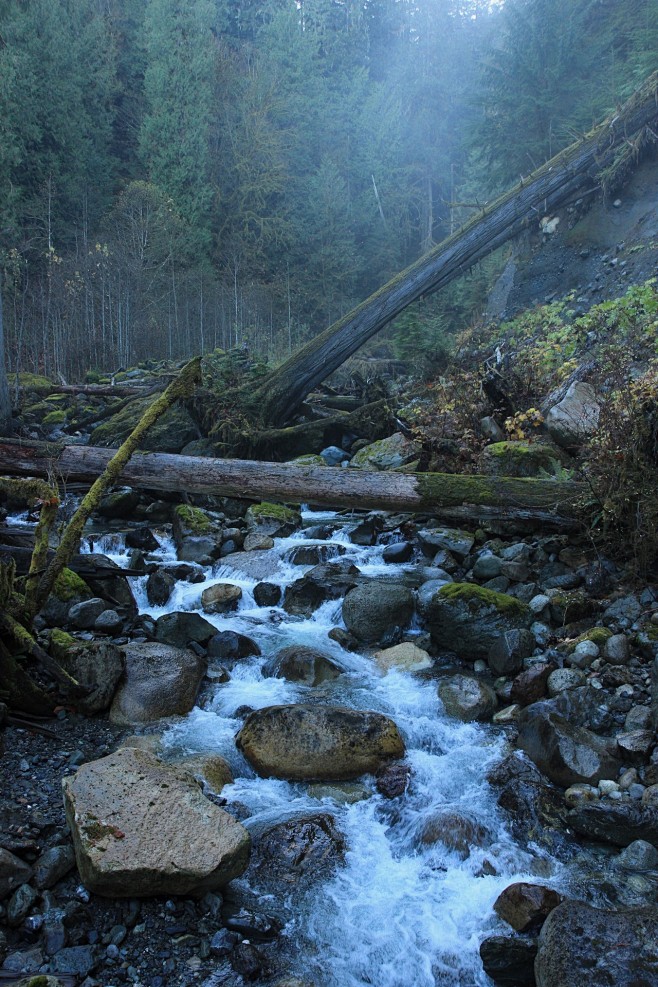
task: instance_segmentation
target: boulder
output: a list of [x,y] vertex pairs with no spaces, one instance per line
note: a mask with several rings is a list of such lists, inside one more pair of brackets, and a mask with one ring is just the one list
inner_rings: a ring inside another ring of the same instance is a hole
[[468,859],[472,846],[482,847],[491,840],[491,835],[485,827],[476,821],[454,811],[441,811],[433,814],[423,825],[419,834],[420,842],[423,846],[429,846],[440,843],[448,849],[454,851],[463,860]]
[[562,900],[562,896],[554,890],[543,886],[521,882],[517,882],[504,889],[496,900],[493,907],[496,914],[518,932],[527,932],[534,928],[538,929],[552,910],[559,905]]
[[410,642],[405,642],[395,646],[375,652],[373,658],[380,669],[386,672],[392,669],[400,669],[407,672],[421,671],[432,667],[433,662],[428,652]]
[[281,587],[274,583],[264,581],[256,584],[253,589],[254,602],[260,607],[275,607],[280,603],[282,595]]
[[321,604],[330,599],[339,599],[355,586],[360,570],[349,560],[321,564],[313,568],[300,579],[293,582],[286,588],[283,609],[290,615],[309,617]]
[[67,821],[71,830],[78,868],[84,885],[93,893],[115,897],[141,897],[167,894],[199,894],[221,888],[244,871],[249,859],[250,839],[246,829],[232,817],[203,796],[198,785],[186,771],[164,764],[153,755],[134,748],[123,748],[104,758],[86,764],[63,782]]
[[260,776],[271,776],[291,780],[348,780],[366,773],[375,773],[385,762],[403,757],[404,744],[395,722],[382,714],[369,711],[358,711],[340,707],[299,704],[272,706],[249,713],[235,743]]
[[408,624],[414,612],[414,600],[412,592],[406,587],[398,584],[370,580],[359,585],[348,592],[343,601],[342,616],[348,630],[361,641],[371,643],[383,643],[385,638]]
[[511,936],[491,936],[482,941],[480,948],[480,955],[484,970],[496,985],[510,985],[510,987],[535,987],[534,964],[537,951],[536,940],[532,938]]
[[598,428],[601,407],[596,400],[596,392],[592,386],[582,381],[577,381],[571,384],[562,400],[549,409],[545,417],[545,425],[551,437],[557,445],[563,448],[570,448],[582,445]]
[[527,753],[543,774],[555,783],[566,788],[576,783],[597,784],[602,779],[616,778],[622,763],[614,752],[614,745],[583,727],[575,726],[558,714],[544,709],[542,704],[537,704],[536,708],[530,707],[526,710],[520,728],[517,745]]
[[156,642],[132,643],[125,646],[125,676],[115,696],[110,713],[110,721],[123,725],[148,722],[172,715],[184,715],[192,709],[206,668],[206,662],[188,650]]
[[506,676],[513,675],[522,670],[524,659],[532,655],[535,645],[534,637],[529,630],[521,628],[506,631],[498,638],[494,642],[488,654],[488,663],[492,671],[499,676]]
[[568,825],[578,833],[588,838],[625,848],[635,841],[641,840],[658,846],[658,805],[644,805],[634,800],[617,800],[603,799],[599,801],[581,802],[568,813]]
[[339,544],[326,543],[321,545],[302,545],[294,547],[286,553],[285,560],[293,565],[308,566],[313,566],[327,562],[340,556],[344,555],[346,551],[345,547]]
[[390,436],[365,446],[354,455],[349,464],[349,468],[378,471],[393,470],[413,463],[419,459],[421,452],[421,446],[398,431]]
[[93,628],[97,619],[107,608],[105,602],[99,598],[92,598],[75,604],[69,609],[67,620],[68,624],[73,628],[79,630],[89,630]]
[[658,981],[658,906],[614,911],[595,908],[583,902],[570,900],[562,903],[551,912],[543,926],[539,938],[535,969],[537,987],[581,987],[585,983],[598,987],[653,987]]
[[32,875],[32,867],[6,849],[0,846],[0,901],[21,885],[28,882]]
[[445,527],[421,529],[418,533],[418,538],[425,554],[429,557],[434,557],[441,549],[463,559],[469,554],[475,542],[475,537],[471,532]]
[[[147,435],[140,441],[140,448],[146,451],[170,453],[178,453],[186,444],[199,437],[198,426],[184,406],[179,402],[167,410],[150,428]],[[137,398],[92,431],[89,442],[96,446],[116,448],[128,437],[152,403],[153,398]]]
[[202,509],[185,504],[180,504],[175,507],[173,514],[173,535],[178,561],[193,562],[203,565],[208,565],[220,558],[222,541],[222,528],[221,521]]
[[218,631],[207,643],[207,653],[209,657],[227,660],[236,660],[252,656],[257,656],[261,654],[259,646],[249,637],[234,631]]
[[227,613],[237,609],[240,600],[242,596],[242,591],[241,587],[230,583],[221,582],[212,585],[203,590],[201,598],[202,606],[204,612],[212,614],[217,613]]
[[250,506],[245,517],[249,533],[256,533],[274,538],[279,537],[286,537],[292,534],[302,526],[301,514],[298,510],[286,507],[280,504],[264,502]]
[[109,519],[116,519],[120,520],[131,519],[134,515],[135,510],[140,502],[140,496],[139,492],[128,486],[124,486],[115,488],[105,495],[102,499],[97,511],[100,516]]
[[458,674],[442,680],[438,687],[438,694],[448,715],[464,722],[489,720],[498,707],[498,702],[496,694],[492,687],[481,681],[471,676]]
[[281,649],[271,656],[263,668],[264,675],[303,683],[310,686],[317,686],[323,682],[335,679],[345,671],[328,655],[311,648],[300,645],[292,645]]
[[[73,646],[59,651],[57,656],[60,664],[71,676],[88,690],[85,694],[76,700],[76,706],[80,712],[86,715],[93,715],[107,709],[110,705],[124,669],[124,659],[121,650],[113,644],[103,641],[93,641],[80,644],[72,638]],[[52,631],[55,639],[60,632]]]
[[233,774],[229,764],[222,756],[211,754],[196,754],[177,758],[173,763],[178,767],[187,772],[204,785],[208,786],[214,793],[219,794],[225,785],[232,784],[234,780]]
[[481,471],[488,475],[522,477],[538,477],[544,475],[554,476],[559,473],[562,465],[562,453],[551,444],[544,442],[514,441],[500,441],[485,447],[480,458]]
[[168,601],[176,585],[176,579],[172,573],[161,569],[159,569],[149,575],[147,579],[146,586],[147,599],[151,606],[164,606]]
[[437,647],[454,651],[467,660],[486,659],[494,646],[506,631],[529,627],[532,615],[528,606],[512,596],[467,583],[450,583],[442,586],[422,603],[421,612]]
[[325,813],[319,813],[277,824],[254,838],[250,869],[259,887],[285,889],[287,895],[291,888],[305,888],[318,881],[326,878],[344,861],[345,840],[337,829],[333,817]]
[[155,637],[158,642],[180,648],[185,648],[193,641],[205,647],[211,638],[217,633],[217,628],[198,613],[185,611],[174,611],[163,615],[156,620],[155,629]]
[[522,706],[526,706],[536,703],[546,695],[548,680],[557,667],[554,663],[546,662],[538,662],[520,673],[513,680],[510,692],[510,698],[513,703],[517,703]]

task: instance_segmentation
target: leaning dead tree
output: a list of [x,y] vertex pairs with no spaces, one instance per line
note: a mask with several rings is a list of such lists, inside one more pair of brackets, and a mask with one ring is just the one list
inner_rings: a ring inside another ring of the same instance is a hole
[[581,140],[570,146],[485,208],[463,227],[418,260],[300,350],[254,389],[240,396],[252,419],[265,427],[285,423],[299,407],[308,393],[338,368],[375,334],[421,296],[436,292],[466,272],[469,268],[548,213],[583,195],[611,189],[619,183],[629,165],[646,143],[655,141],[658,118],[658,73],[654,73],[622,108]]
[[[498,521],[551,525],[557,528],[575,527],[589,493],[586,484],[578,482],[487,476],[470,476],[436,473],[381,473],[349,469],[207,458],[156,453],[136,453],[123,465],[120,475],[121,482],[147,489],[218,495],[255,500],[272,499],[289,503],[310,503],[335,507],[363,508],[431,514],[447,521],[484,523]],[[97,447],[61,446],[54,443],[0,441],[0,460],[4,474],[18,476],[60,476],[66,481],[92,482],[105,472],[113,451]]]

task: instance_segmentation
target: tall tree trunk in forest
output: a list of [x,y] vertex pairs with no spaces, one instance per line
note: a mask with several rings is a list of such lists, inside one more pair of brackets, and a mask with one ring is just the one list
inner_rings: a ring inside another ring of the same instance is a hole
[[570,146],[484,209],[463,227],[390,281],[291,357],[278,369],[266,377],[260,386],[244,394],[244,404],[263,425],[279,424],[289,419],[310,391],[339,367],[375,334],[421,296],[438,291],[542,216],[579,196],[609,189],[623,177],[627,163],[645,143],[655,140],[656,121],[658,117],[658,73],[654,73],[622,108],[583,139]]
[[0,269],[0,435],[9,435],[11,418],[11,404],[6,365],[4,334],[2,294],[2,273]]

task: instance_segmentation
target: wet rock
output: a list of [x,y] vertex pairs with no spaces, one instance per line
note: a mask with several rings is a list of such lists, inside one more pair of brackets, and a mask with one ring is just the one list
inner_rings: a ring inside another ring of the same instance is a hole
[[6,918],[7,924],[11,927],[16,927],[21,924],[38,898],[38,893],[30,884],[21,884],[13,893],[9,899],[6,906]]
[[603,799],[596,802],[579,804],[568,813],[568,825],[583,836],[622,847],[626,847],[636,840],[642,840],[658,846],[658,806],[643,805],[635,800],[615,800]]
[[409,642],[405,642],[396,646],[375,652],[373,658],[379,668],[386,672],[392,669],[399,669],[409,672],[420,671],[432,667],[433,663],[427,651]]
[[255,585],[253,592],[254,598],[257,605],[263,607],[274,607],[278,605],[282,596],[282,589],[276,584],[268,582],[261,582]]
[[644,840],[635,840],[619,853],[615,864],[622,869],[640,873],[658,870],[658,850],[650,843]]
[[350,541],[354,544],[365,547],[375,545],[378,537],[383,529],[383,518],[381,514],[376,513],[372,513],[353,528],[349,533]]
[[211,754],[197,754],[178,758],[172,763],[186,771],[203,784],[207,785],[214,793],[220,793],[225,785],[232,784],[234,780],[232,771],[227,761],[222,756]]
[[234,631],[220,631],[215,633],[207,643],[207,653],[210,658],[217,658],[225,660],[235,660],[260,655],[261,651],[258,645],[249,637]]
[[380,471],[397,469],[403,466],[408,465],[419,459],[421,451],[420,445],[398,432],[390,436],[363,447],[351,459],[349,467],[364,470],[375,470]]
[[293,565],[312,566],[327,562],[344,554],[346,550],[344,546],[337,544],[325,544],[323,545],[299,546],[292,549],[286,554],[286,561]]
[[72,833],[78,867],[84,886],[94,893],[119,897],[141,897],[159,894],[191,894],[220,888],[243,872],[248,862],[250,842],[248,834],[238,822],[203,796],[188,773],[164,764],[151,754],[132,748],[124,748],[102,759],[83,765],[74,776],[63,779],[67,819]]
[[300,645],[292,645],[279,650],[270,658],[263,668],[264,675],[303,683],[310,686],[319,686],[322,682],[334,680],[345,671],[328,655],[314,649]]
[[364,642],[381,643],[398,628],[404,628],[409,622],[414,611],[414,600],[412,592],[407,587],[392,583],[387,583],[371,580],[356,587],[348,592],[343,602],[342,615],[347,628],[355,637]]
[[32,874],[32,868],[18,857],[4,848],[0,847],[0,900],[4,898],[19,886],[30,881]]
[[167,716],[182,715],[192,710],[206,667],[206,662],[188,650],[157,642],[130,643],[125,646],[125,676],[115,696],[110,713],[110,721],[120,724],[145,723]]
[[126,534],[125,542],[127,547],[138,549],[144,552],[152,552],[158,550],[160,543],[154,535],[150,528],[144,525],[136,528],[129,529]]
[[300,512],[280,505],[267,502],[263,502],[257,505],[252,505],[247,511],[245,518],[249,532],[268,536],[272,538],[287,537],[302,527],[302,520]]
[[109,519],[114,519],[127,520],[132,518],[137,507],[140,501],[140,496],[138,492],[127,486],[116,488],[102,498],[101,502],[97,511],[100,516]]
[[227,613],[237,609],[240,600],[242,596],[242,588],[234,584],[221,582],[214,584],[204,590],[201,597],[202,607],[204,612],[212,614],[219,613]]
[[356,585],[356,578],[359,574],[359,569],[352,563],[346,560],[321,564],[313,568],[300,579],[295,581],[286,588],[283,605],[284,609],[289,615],[310,617],[321,604],[330,599],[339,599]]
[[49,889],[65,876],[75,865],[75,856],[71,845],[67,844],[49,848],[38,858],[34,866],[34,883],[39,890]]
[[513,675],[522,670],[524,659],[532,655],[535,645],[534,638],[530,631],[525,629],[513,629],[504,632],[500,637],[495,640],[488,654],[488,665],[496,675],[503,676]]
[[425,554],[429,557],[435,557],[437,553],[442,550],[457,556],[463,559],[470,553],[475,543],[475,537],[471,532],[445,527],[421,529],[418,533],[418,538]]
[[225,928],[222,928],[213,935],[210,941],[210,951],[213,956],[222,957],[228,956],[233,950],[237,944],[241,941],[240,933],[232,932]]
[[489,720],[497,708],[498,702],[495,692],[489,685],[473,677],[464,675],[455,675],[441,681],[438,687],[438,694],[448,715],[465,722]]
[[384,549],[382,558],[385,563],[392,564],[399,564],[407,562],[412,558],[414,549],[412,543],[404,541],[387,545]]
[[107,606],[117,610],[127,618],[133,619],[137,616],[138,608],[127,577],[123,574],[120,566],[105,555],[97,553],[92,553],[82,556],[78,556],[76,564],[83,568],[85,581],[94,595],[104,600]]
[[411,773],[411,766],[405,762],[396,762],[398,763],[388,764],[378,770],[376,777],[376,787],[379,794],[388,799],[397,798],[405,793],[409,784]]
[[491,936],[481,942],[480,955],[485,973],[498,985],[510,985],[510,987],[535,987],[534,963],[537,952],[537,944],[535,939],[506,936]]
[[220,558],[222,539],[222,528],[221,519],[200,508],[181,503],[174,508],[172,519],[173,525],[173,536],[178,560],[208,565]]
[[192,612],[177,611],[164,614],[156,620],[155,629],[155,637],[157,642],[179,648],[186,648],[192,641],[205,646],[217,632],[216,627],[199,614]]
[[264,953],[248,941],[244,940],[235,946],[229,957],[231,965],[236,973],[246,982],[252,982],[267,976],[270,972],[268,960]]
[[597,909],[585,903],[571,900],[564,902],[552,911],[543,926],[539,938],[535,970],[537,987],[582,987],[583,983],[589,983],[598,987],[651,987],[658,982],[658,908],[626,909],[619,911]]
[[146,590],[148,602],[153,606],[164,606],[168,601],[176,585],[176,580],[173,573],[159,569],[155,572],[150,574],[147,579],[146,586]]
[[624,634],[614,634],[605,643],[603,650],[603,656],[606,661],[611,664],[620,664],[624,665],[628,663],[630,655],[628,637]]
[[244,540],[243,545],[244,550],[248,552],[255,551],[267,551],[274,547],[274,540],[268,535],[257,532],[252,532],[247,534]]
[[570,448],[582,445],[597,430],[600,416],[600,407],[596,399],[596,393],[591,385],[581,381],[577,381],[570,385],[563,399],[547,411],[545,418],[545,425],[551,437],[557,445],[563,448]]
[[96,620],[94,624],[94,631],[100,634],[118,634],[123,627],[124,623],[123,619],[115,610],[107,609],[102,612]]
[[611,744],[585,728],[574,726],[556,713],[543,709],[541,703],[527,709],[521,722],[517,744],[534,762],[543,774],[555,783],[566,788],[576,783],[597,784],[600,779],[617,777],[621,763],[619,759],[611,750]]
[[532,614],[527,606],[511,596],[466,583],[453,583],[441,587],[428,600],[424,600],[421,611],[437,647],[453,650],[468,660],[487,657],[498,640],[506,631],[528,627]]
[[537,702],[546,695],[548,679],[556,668],[555,664],[539,662],[522,672],[513,680],[510,693],[510,700],[523,706],[528,706]]
[[105,602],[99,598],[93,598],[75,604],[69,609],[67,620],[72,627],[79,630],[88,630],[93,628],[96,620],[106,608]]
[[305,887],[324,879],[343,862],[346,848],[345,840],[337,828],[334,819],[330,814],[318,813],[278,824],[268,829],[260,835],[254,837],[254,841],[250,868],[260,888],[270,889],[274,886]]
[[374,773],[389,760],[402,758],[405,746],[394,722],[381,714],[338,707],[298,704],[267,707],[250,713],[236,738],[236,745],[259,774],[292,780],[348,780],[366,773]]
[[533,929],[539,929],[550,912],[563,900],[561,895],[552,889],[539,885],[520,882],[507,886],[496,900],[493,907],[496,914],[518,932],[527,932]]
[[419,836],[420,843],[425,846],[429,846],[440,843],[448,849],[454,851],[463,860],[468,859],[472,846],[482,847],[491,840],[491,835],[486,828],[476,821],[456,812],[450,811],[436,813],[423,823]]
[[113,644],[103,641],[92,641],[66,648],[58,652],[58,661],[67,672],[86,689],[86,693],[76,701],[77,708],[86,715],[94,715],[107,709],[111,703],[124,670],[124,658],[120,649]]

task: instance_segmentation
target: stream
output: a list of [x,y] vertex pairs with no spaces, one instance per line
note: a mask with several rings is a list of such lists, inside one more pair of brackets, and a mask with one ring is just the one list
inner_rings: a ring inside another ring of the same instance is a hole
[[[227,615],[203,614],[216,628],[244,633],[259,645],[263,656],[243,659],[230,666],[230,680],[205,689],[199,706],[169,726],[162,738],[167,756],[209,752],[222,755],[231,765],[236,781],[220,793],[249,830],[258,831],[284,821],[321,812],[331,814],[346,843],[345,864],[303,894],[276,901],[251,875],[249,892],[258,895],[264,912],[281,915],[285,922],[281,937],[291,973],[320,987],[437,987],[483,987],[492,983],[482,968],[478,946],[485,936],[506,931],[491,909],[501,890],[515,881],[538,881],[564,891],[570,879],[565,867],[536,845],[520,845],[513,840],[486,780],[487,770],[505,755],[505,738],[491,727],[449,720],[437,695],[437,682],[393,669],[384,675],[367,654],[348,652],[327,636],[341,621],[341,601],[324,602],[309,619],[289,616],[281,607],[257,607],[252,588],[264,578],[284,587],[312,568],[288,563],[290,551],[303,545],[328,545],[358,566],[364,576],[392,581],[407,578],[414,565],[384,564],[381,545],[364,548],[350,542],[349,532],[357,520],[326,512],[303,512],[305,526],[323,524],[335,529],[327,541],[306,537],[304,530],[277,540],[266,561],[269,572],[257,579],[221,561],[205,571],[204,583],[178,582],[166,607],[149,606],[144,576],[130,579],[140,612],[156,618],[173,610],[201,610],[201,591],[218,581],[236,583],[243,591],[238,610]],[[372,794],[364,799],[361,784],[317,786],[258,777],[235,747],[234,738],[242,724],[243,709],[298,702],[317,702],[378,711],[392,718],[403,735],[412,772],[408,791],[402,798],[387,800],[377,793],[372,778],[360,779]],[[281,647],[293,644],[309,646],[327,654],[342,666],[345,674],[314,688],[263,675],[266,658]],[[478,824],[487,835],[466,856],[438,842],[425,846],[418,837],[424,825],[438,811],[452,811]],[[93,540],[93,547],[124,567],[130,561],[121,536],[107,535]],[[177,561],[171,537],[155,530],[161,548],[152,557],[163,563]]]

